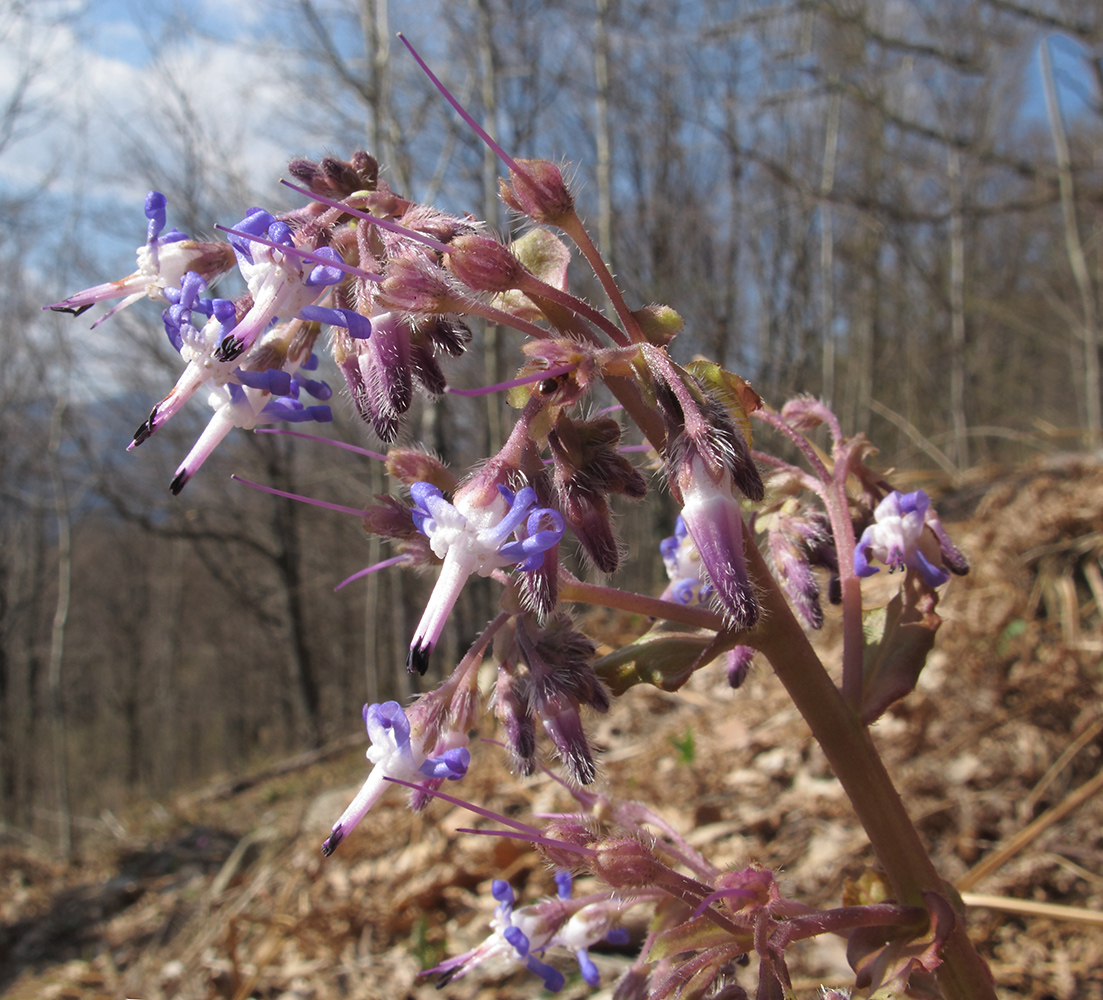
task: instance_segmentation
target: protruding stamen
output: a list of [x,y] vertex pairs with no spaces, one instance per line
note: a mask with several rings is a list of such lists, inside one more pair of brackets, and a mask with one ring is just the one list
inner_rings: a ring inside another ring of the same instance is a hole
[[445,99],[449,102],[461,117],[512,171],[521,176],[527,176],[527,174],[465,109],[436,76],[404,35],[399,32],[398,37],[406,47],[420,67]]
[[422,243],[440,253],[449,253],[451,249],[448,245],[414,230],[409,229],[399,224],[348,205],[344,203],[313,192],[308,189],[296,185],[282,178],[280,183],[316,201],[342,211],[357,218],[371,223],[387,230]]
[[383,281],[383,276],[370,272],[364,271],[337,259],[328,257],[288,244],[282,243],[236,229],[216,224],[215,228],[234,236],[271,247],[285,253],[289,253],[324,267],[331,267],[356,277],[375,282]]
[[363,509],[353,508],[315,499],[285,491],[247,480],[237,475],[230,475],[233,480],[261,491],[343,513],[347,513],[360,517],[364,516]]
[[358,571],[341,582],[333,588],[334,592],[339,591],[349,584],[372,573],[405,562],[407,557],[404,555],[399,555],[382,561]]
[[485,395],[544,380],[568,373],[576,370],[578,366],[574,364],[545,370],[512,380],[476,389],[460,389],[450,386],[446,387],[445,392],[460,396],[471,397]]
[[277,434],[295,437],[327,444],[353,452],[366,457],[386,462],[388,456],[352,444],[321,436],[298,432],[282,428],[256,428],[255,433]]

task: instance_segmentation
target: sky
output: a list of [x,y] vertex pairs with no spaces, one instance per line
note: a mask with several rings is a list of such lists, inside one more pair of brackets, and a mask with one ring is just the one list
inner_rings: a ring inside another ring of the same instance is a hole
[[[0,148],[0,196],[32,192],[59,212],[69,210],[74,191],[81,195],[85,229],[77,237],[95,246],[97,254],[122,266],[145,234],[141,206],[149,181],[128,159],[128,151],[150,142],[168,177],[182,151],[171,141],[173,123],[164,110],[187,103],[188,113],[208,143],[240,177],[276,179],[283,172],[289,153],[318,156],[330,150],[321,129],[312,134],[302,115],[291,112],[286,84],[289,56],[272,39],[275,4],[261,0],[201,0],[184,5],[156,0],[33,0],[28,4],[11,4],[0,15],[0,109],[26,84],[17,131]],[[1051,44],[1062,107],[1067,118],[1083,112],[1090,87],[1076,43],[1057,36]],[[404,30],[428,53],[436,47],[428,5],[412,0],[391,0],[390,28]],[[1036,50],[1030,59],[1024,84],[1023,118],[1045,122],[1046,113]],[[178,21],[186,8],[188,31]]]

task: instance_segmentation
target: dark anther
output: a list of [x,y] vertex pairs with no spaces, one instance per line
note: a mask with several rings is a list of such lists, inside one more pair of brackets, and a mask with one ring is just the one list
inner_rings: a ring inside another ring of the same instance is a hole
[[410,649],[408,654],[406,663],[407,669],[411,674],[415,671],[421,675],[425,674],[429,665],[430,651],[426,648],[420,645]]
[[142,424],[135,432],[133,438],[133,442],[135,446],[140,445],[152,435],[154,431],[154,420],[156,413],[156,409],[151,412],[147,421]]
[[556,392],[560,385],[560,378],[547,378],[538,383],[538,389],[541,394],[547,396]]
[[344,833],[339,826],[332,831],[330,835],[322,845],[321,852],[324,857],[330,857],[344,838]]
[[190,479],[190,474],[185,470],[181,470],[174,478],[170,484],[170,490],[173,495],[178,495]]
[[230,333],[220,343],[214,353],[215,360],[226,362],[232,361],[242,354],[244,350],[244,344]]
[[92,308],[93,302],[75,307],[55,305],[50,307],[51,311],[73,314],[74,317],[79,316],[88,310]]

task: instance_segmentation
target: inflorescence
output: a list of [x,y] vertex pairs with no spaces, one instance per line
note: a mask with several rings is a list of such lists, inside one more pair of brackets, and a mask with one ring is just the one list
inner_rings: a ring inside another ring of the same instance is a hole
[[[667,350],[682,322],[668,306],[630,310],[585,232],[559,168],[544,160],[514,160],[498,149],[508,169],[501,198],[534,227],[514,242],[499,241],[481,223],[407,200],[381,180],[371,155],[289,164],[306,204],[283,214],[252,207],[221,242],[199,242],[166,227],[166,198],[154,191],[146,198],[147,233],[132,276],[88,289],[49,307],[79,315],[97,303],[119,299],[107,316],[145,296],[162,305],[165,334],[185,365],[176,383],[139,426],[129,447],[141,446],[202,389],[214,415],[171,479],[178,494],[231,430],[278,422],[331,421],[330,387],[314,377],[324,342],[359,415],[390,449],[385,459],[398,494],[374,499],[361,513],[365,529],[391,542],[397,554],[380,566],[437,568],[435,587],[410,642],[407,668],[424,674],[453,606],[470,576],[489,577],[501,586],[501,610],[443,683],[405,709],[394,701],[364,707],[373,770],[322,846],[329,856],[393,783],[409,784],[420,808],[447,782],[460,782],[472,762],[467,742],[482,713],[481,665],[495,668],[489,699],[514,766],[525,776],[538,769],[537,721],[563,762],[581,810],[511,834],[529,839],[561,870],[559,897],[519,908],[507,883],[495,881],[492,934],[482,946],[429,970],[454,979],[495,955],[522,965],[557,990],[564,976],[544,960],[559,945],[574,953],[587,983],[598,982],[588,948],[612,936],[625,909],[648,902],[659,913],[628,977],[625,996],[693,997],[722,988],[739,956],[757,951],[766,996],[782,996],[789,987],[783,952],[790,941],[820,933],[892,928],[859,954],[877,953],[882,985],[937,966],[936,951],[900,944],[938,941],[946,928],[915,909],[882,904],[819,912],[782,899],[774,875],[760,868],[720,873],[670,830],[638,804],[619,804],[583,791],[597,773],[584,718],[637,682],[676,688],[695,670],[721,658],[733,688],[743,683],[755,652],[761,588],[776,585],[749,572],[747,550],[762,533],[774,579],[805,628],[823,626],[822,594],[844,606],[859,580],[884,568],[905,574],[910,605],[938,600],[935,589],[967,568],[922,491],[901,495],[864,464],[871,450],[863,437],[844,437],[832,412],[805,396],[773,412],[740,377],[704,361],[679,366]],[[464,355],[479,320],[517,331],[524,359],[517,377],[504,385],[520,416],[500,451],[462,479],[422,450],[392,445],[418,391],[434,399],[449,389],[443,361]],[[649,493],[649,470],[630,461],[620,420],[592,408],[610,401],[636,429],[680,510],[672,536],[658,545],[670,582],[659,599],[582,582],[560,559],[569,540],[602,575],[616,572],[622,555],[613,522],[613,497],[639,500]],[[569,607],[581,600],[664,619],[629,649],[598,659],[596,642],[577,628]],[[613,317],[567,290],[568,242],[582,253],[609,295]],[[779,434],[805,458],[806,468],[752,449],[752,418]],[[594,875],[609,887],[572,899],[567,867]],[[246,290],[231,300],[208,295],[217,280],[236,267]],[[872,697],[848,670],[843,689],[868,721]],[[808,437],[825,423],[832,439],[829,458]]]

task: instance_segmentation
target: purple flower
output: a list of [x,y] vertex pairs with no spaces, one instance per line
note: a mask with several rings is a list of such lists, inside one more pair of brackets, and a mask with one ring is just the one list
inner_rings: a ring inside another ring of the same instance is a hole
[[711,583],[717,600],[734,625],[741,628],[750,628],[757,622],[758,607],[746,568],[743,546],[744,530],[739,502],[736,498],[730,474],[725,473],[717,483],[710,474],[700,457],[691,459],[683,468],[678,479],[683,503],[681,516]]
[[429,540],[432,551],[444,561],[437,582],[412,640],[408,665],[423,673],[446,620],[468,578],[474,573],[487,577],[497,569],[515,565],[524,572],[541,567],[545,552],[559,542],[565,529],[564,520],[558,512],[549,508],[536,508],[536,491],[528,486],[514,494],[502,485],[489,503],[479,503],[471,497],[485,498],[484,490],[457,491],[452,504],[445,500],[440,489],[426,481],[411,485],[411,494],[414,500],[413,515],[416,526]]
[[435,756],[427,757],[424,732],[412,732],[410,720],[400,704],[392,701],[379,704],[365,705],[362,712],[371,744],[366,757],[375,765],[359,792],[338,820],[322,848],[323,855],[329,856],[379,799],[387,788],[388,777],[414,782],[431,779],[459,780],[465,775],[470,761],[470,754],[466,747],[466,731],[444,734],[443,742],[454,745],[441,750],[442,739],[438,739],[435,749],[441,751]]
[[689,533],[684,519],[680,514],[676,521],[674,535],[662,540],[659,547],[670,583],[662,594],[663,599],[689,606],[700,606],[708,604],[713,592],[712,586],[701,562],[701,558]]
[[[859,577],[868,577],[878,572],[878,568],[870,565],[870,558],[875,559],[894,571],[908,567],[915,569],[929,587],[937,587],[948,581],[950,574],[944,566],[934,564],[922,550],[922,544],[925,538],[925,520],[930,498],[921,490],[906,494],[894,491],[881,500],[874,512],[875,522],[863,531],[854,554],[854,570]],[[932,555],[938,551],[932,535],[931,542]]]
[[[199,388],[209,385],[208,400],[215,412],[194,446],[177,469],[170,488],[177,494],[233,428],[251,429],[259,425],[279,422],[332,421],[330,406],[319,404],[305,405],[299,398],[302,390],[320,401],[332,395],[329,386],[302,374],[303,365],[311,365],[313,355],[292,359],[287,356],[288,345],[294,341],[294,331],[283,325],[268,331],[242,366],[237,361],[219,362],[211,357],[210,346],[217,342],[225,325],[218,303],[225,300],[206,300],[215,303],[211,317],[199,332],[186,320],[178,326],[182,340],[181,355],[189,362],[170,394],[154,407],[147,421],[138,428],[130,449],[142,443],[176,413]],[[274,364],[281,366],[257,370],[249,365]]]
[[556,875],[558,897],[515,909],[515,897],[508,881],[493,880],[491,893],[498,902],[488,938],[473,950],[448,960],[429,970],[425,974],[443,973],[441,985],[463,976],[477,966],[492,959],[503,959],[523,966],[540,977],[549,991],[558,992],[565,983],[563,974],[536,957],[555,947],[564,947],[575,954],[585,983],[596,987],[600,980],[599,973],[588,953],[588,948],[604,939],[622,940],[614,924],[630,901],[620,902],[604,896],[571,899],[571,877],[564,871]]
[[[306,260],[300,255],[242,236],[231,236],[230,243],[236,255],[239,269],[251,295],[252,305],[229,334],[214,349],[213,356],[216,361],[227,362],[240,357],[275,320],[299,317],[304,308],[314,304],[330,285],[336,284],[344,276],[338,269]],[[262,209],[254,208],[234,229],[290,247],[297,247],[288,225]],[[314,255],[337,261],[338,256],[332,248],[306,246]]]
[[231,247],[221,242],[209,243],[192,240],[175,228],[162,234],[166,221],[166,199],[160,192],[152,191],[146,196],[145,211],[148,222],[146,243],[137,248],[137,270],[126,278],[91,287],[45,308],[80,315],[97,302],[118,298],[123,300],[93,324],[93,328],[116,313],[144,297],[167,300],[164,290],[179,286],[185,274],[191,270],[207,282],[233,268],[234,259]]

